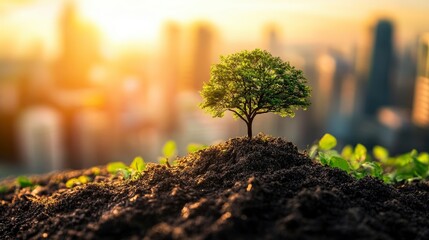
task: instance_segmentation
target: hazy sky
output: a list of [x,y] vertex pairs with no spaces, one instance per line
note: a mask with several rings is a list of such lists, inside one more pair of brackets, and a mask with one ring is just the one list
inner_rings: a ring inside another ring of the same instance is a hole
[[[336,45],[358,40],[374,21],[378,17],[390,17],[395,23],[397,40],[402,43],[412,40],[420,33],[429,31],[429,0],[359,0],[242,0],[106,0],[77,0],[83,18],[93,22],[99,27],[106,40],[115,45],[131,42],[155,42],[159,36],[159,30],[165,20],[173,20],[183,24],[187,24],[197,19],[202,19],[212,22],[217,28],[221,38],[224,42],[261,41],[264,26],[270,23],[274,23],[280,28],[282,39],[289,43],[312,44],[316,43]],[[44,42],[47,50],[55,49],[55,41],[58,17],[63,3],[68,0],[0,0],[0,53],[5,49],[14,49],[19,52],[25,49],[36,41]],[[8,41],[11,46],[5,47]]]

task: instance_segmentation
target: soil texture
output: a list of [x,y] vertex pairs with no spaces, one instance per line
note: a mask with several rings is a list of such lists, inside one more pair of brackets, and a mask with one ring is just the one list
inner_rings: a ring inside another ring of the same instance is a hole
[[[283,139],[259,135],[252,139],[236,138],[178,159],[179,164],[170,168],[163,165],[151,164],[138,180],[125,180],[120,176],[111,176],[102,166],[100,175],[95,176],[91,170],[58,172],[30,178],[39,186],[32,188],[18,188],[11,179],[4,179],[0,184],[9,186],[9,190],[0,194],[0,239],[237,239],[429,239],[429,184],[425,182],[397,185],[385,185],[380,181],[369,177],[357,180],[340,170],[323,166],[310,160],[306,154],[298,151],[297,147]],[[66,180],[83,175],[90,176],[92,182],[71,188],[64,187]]]

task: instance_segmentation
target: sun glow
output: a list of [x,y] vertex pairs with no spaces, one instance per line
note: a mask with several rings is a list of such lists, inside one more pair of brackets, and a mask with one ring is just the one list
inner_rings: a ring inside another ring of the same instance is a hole
[[100,8],[99,2],[95,1],[82,1],[80,3],[83,15],[96,25],[101,32],[107,39],[109,41],[116,43],[120,43],[134,41],[142,41],[151,42],[155,41],[158,36],[159,30],[163,22],[167,16],[160,11],[149,6],[146,1],[136,2],[131,5],[125,1],[121,3],[116,1],[107,1],[103,2],[104,7]]

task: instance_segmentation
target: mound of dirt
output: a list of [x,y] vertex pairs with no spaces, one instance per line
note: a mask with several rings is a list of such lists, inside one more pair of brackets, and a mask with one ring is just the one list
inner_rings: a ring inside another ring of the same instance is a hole
[[[259,135],[253,139],[237,138],[179,159],[179,164],[171,168],[151,163],[139,180],[126,180],[109,175],[104,168],[97,177],[90,170],[64,172],[31,178],[40,186],[33,189],[28,188],[20,189],[5,181],[0,184],[10,184],[10,191],[0,194],[0,239],[203,239],[429,239],[429,184],[425,182],[404,185],[390,186],[372,178],[354,179],[341,170],[325,167],[313,162],[293,144],[282,139]],[[87,184],[68,189],[64,184],[68,179],[82,175],[90,176],[94,180]]]

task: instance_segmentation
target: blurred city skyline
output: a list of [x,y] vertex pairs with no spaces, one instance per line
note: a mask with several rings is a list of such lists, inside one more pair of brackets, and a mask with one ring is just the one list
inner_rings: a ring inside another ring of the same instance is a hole
[[366,41],[365,36],[379,18],[388,18],[394,22],[396,30],[395,43],[401,48],[416,40],[419,34],[429,31],[428,20],[429,3],[421,0],[402,1],[396,0],[369,1],[341,1],[333,0],[321,1],[315,0],[299,1],[263,0],[213,1],[186,0],[182,1],[167,0],[157,1],[125,0],[21,0],[17,1],[3,0],[0,4],[0,44],[10,46],[0,49],[0,55],[23,56],[28,55],[36,45],[42,45],[45,57],[52,58],[59,54],[57,19],[61,16],[63,3],[72,2],[76,6],[81,20],[93,24],[102,37],[102,47],[105,57],[122,51],[132,45],[148,51],[157,51],[162,40],[162,29],[167,22],[174,22],[183,26],[190,26],[196,21],[208,21],[221,30],[219,42],[223,49],[232,44],[252,46],[259,45],[264,41],[261,34],[269,24],[278,26],[280,38],[289,45],[315,45],[335,48],[348,52],[350,44],[359,44]]
[[[382,145],[397,153],[414,149],[427,151],[429,147],[429,14],[429,4],[416,0],[405,3],[400,1],[286,1],[238,0],[231,3],[226,1],[174,1],[28,0],[12,1],[2,0],[0,7],[0,176],[25,171],[34,173],[67,168],[82,168],[118,160],[128,162],[136,156],[142,156],[148,161],[156,161],[163,143],[170,139],[177,141],[180,155],[184,155],[187,143],[209,144],[246,134],[243,122],[233,120],[230,114],[221,119],[214,119],[198,108],[201,98],[198,93],[210,76],[210,66],[218,61],[219,56],[247,49],[265,49],[302,70],[312,89],[312,104],[307,111],[297,111],[296,118],[281,118],[271,113],[256,117],[253,131],[286,138],[304,149],[325,133],[330,132],[338,137],[339,145],[362,143],[369,147]],[[17,170],[4,172],[1,166],[11,166]]]

